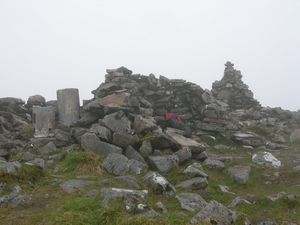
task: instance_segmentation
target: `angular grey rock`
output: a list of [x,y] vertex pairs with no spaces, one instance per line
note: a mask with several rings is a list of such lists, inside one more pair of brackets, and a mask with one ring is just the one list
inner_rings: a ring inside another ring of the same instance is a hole
[[194,178],[181,182],[176,185],[176,188],[181,188],[187,190],[194,190],[198,191],[205,190],[207,188],[208,184],[208,182],[206,178],[201,177],[197,177],[195,178]]
[[124,149],[131,145],[133,146],[134,145],[139,141],[139,139],[137,135],[133,135],[123,132],[115,132],[113,135],[113,144],[118,146],[124,148]]
[[107,127],[114,132],[125,132],[125,133],[131,130],[131,123],[123,111],[118,111],[120,112],[113,113],[105,116],[102,121],[105,125]]
[[155,122],[154,118],[151,117],[145,118],[139,115],[137,115],[134,120],[133,127],[135,131],[139,134],[148,132],[154,130],[158,129],[158,127]]
[[129,162],[128,158],[123,155],[115,153],[110,153],[104,160],[102,164],[103,168],[105,168],[108,173],[116,175],[124,175],[129,172]]
[[218,160],[214,159],[209,159],[209,158],[205,160],[203,164],[204,165],[209,168],[211,169],[222,170],[226,167],[225,166],[224,163]]
[[35,157],[36,159],[36,156],[30,152],[26,151],[28,152],[25,152],[22,156],[22,161],[26,161],[25,162],[33,160]]
[[93,181],[83,180],[68,180],[61,184],[60,185],[60,186],[62,190],[68,193],[72,193],[79,190],[79,191],[83,191],[83,190],[88,188],[89,187],[94,183]]
[[219,203],[215,201],[211,201],[210,203],[195,216],[191,219],[190,223],[193,224],[197,224],[205,222],[206,223],[213,223],[219,225],[231,225],[235,223],[237,219],[237,213],[226,208],[226,207]]
[[196,160],[201,161],[201,162],[206,160],[208,157],[207,153],[206,152],[205,150],[204,152],[202,152],[198,154],[193,154],[192,158]]
[[160,172],[161,172],[165,173],[170,171],[179,164],[179,159],[177,155],[165,155],[163,156],[149,156],[148,159],[149,162],[151,166],[152,166]]
[[148,169],[148,165],[147,164],[140,161],[134,159],[130,159],[128,162],[129,166],[129,170],[131,174],[139,175],[142,174],[146,173]]
[[81,145],[83,149],[87,151],[91,151],[97,154],[102,156],[106,156],[111,153],[117,153],[122,154],[123,150],[119,147],[114,145],[109,144],[105,142],[100,141],[100,140],[95,134],[91,133],[85,133],[81,138]]
[[145,160],[144,159],[140,154],[140,153],[135,150],[132,146],[128,146],[125,151],[125,154],[128,159],[134,159],[143,163],[146,164]]
[[174,153],[178,158],[179,160],[179,164],[180,164],[189,160],[192,158],[192,154],[191,150],[187,147],[183,147],[183,148],[179,150]]
[[57,152],[57,150],[56,145],[52,142],[50,142],[38,150],[39,153],[43,155],[47,155],[52,154],[56,152]]
[[140,154],[145,158],[146,158],[150,155],[152,154],[152,149],[151,142],[149,141],[143,141],[142,145],[139,150]]
[[204,171],[203,173],[203,169],[200,163],[194,163],[190,165],[182,172],[185,174],[186,174],[191,177],[201,177],[208,178],[208,176]]
[[110,130],[109,129],[105,127],[100,125],[101,124],[93,124],[90,129],[89,131],[92,133],[94,133],[102,140],[108,142],[110,142],[112,138],[112,134]]
[[281,162],[271,154],[272,153],[266,152],[261,151],[256,153],[252,156],[252,161],[257,164],[259,165],[270,166],[276,168],[280,168],[281,166]]
[[181,205],[181,208],[191,212],[196,212],[194,211],[199,210],[203,208],[207,205],[207,203],[200,195],[192,193],[182,193],[177,195],[176,194],[176,199],[178,200]]
[[241,184],[246,184],[248,180],[251,171],[251,167],[249,166],[235,166],[228,169],[229,176],[230,175],[233,179],[233,180]]
[[171,193],[176,191],[175,187],[164,177],[158,173],[157,172],[149,171],[143,178],[143,179],[148,186],[156,193],[163,194]]
[[78,89],[72,88],[67,88],[69,89],[65,89],[57,90],[57,103],[58,111],[59,123],[65,126],[69,126],[73,125],[79,120],[80,114],[80,113],[79,93]]

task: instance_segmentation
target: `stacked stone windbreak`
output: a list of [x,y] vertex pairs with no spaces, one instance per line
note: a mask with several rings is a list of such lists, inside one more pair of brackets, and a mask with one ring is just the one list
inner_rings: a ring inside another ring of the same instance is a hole
[[[98,98],[101,105],[111,107],[121,107],[129,109],[133,112],[151,116],[162,116],[168,113],[177,113],[187,120],[202,121],[209,120],[218,123],[223,120],[227,109],[227,104],[217,100],[212,95],[210,91],[202,89],[201,87],[193,83],[178,79],[171,79],[161,76],[157,79],[152,73],[148,76],[137,74],[132,74],[132,71],[124,67],[112,70],[107,70],[105,82],[100,85],[97,89],[92,92],[95,96],[96,102]],[[106,105],[106,100],[110,100],[111,104],[112,100],[115,104]]]
[[233,66],[235,65],[228,61],[225,65],[226,66],[223,78],[219,81],[214,82],[212,86],[212,92],[215,97],[220,100],[227,103],[231,109],[248,109],[253,108],[257,109],[261,108],[260,103],[255,99],[254,99],[252,91],[248,87],[242,80],[242,76],[240,71],[236,70]]

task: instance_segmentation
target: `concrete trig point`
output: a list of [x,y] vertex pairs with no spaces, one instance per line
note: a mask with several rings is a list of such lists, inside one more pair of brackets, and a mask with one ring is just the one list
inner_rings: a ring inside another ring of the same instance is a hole
[[35,128],[35,132],[34,137],[38,138],[47,137],[52,133],[55,127],[55,108],[54,108],[51,106],[45,107],[37,106],[33,106],[32,110],[33,114],[33,123]]
[[70,126],[74,124],[79,120],[80,112],[79,93],[78,89],[72,88],[67,88],[69,89],[65,89],[57,90],[57,99],[58,111],[59,123],[62,125],[66,126]]

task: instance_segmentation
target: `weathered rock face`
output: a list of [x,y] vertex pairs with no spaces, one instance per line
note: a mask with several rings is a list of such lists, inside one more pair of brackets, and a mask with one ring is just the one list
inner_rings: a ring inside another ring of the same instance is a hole
[[224,65],[226,66],[222,80],[214,82],[212,86],[212,92],[215,97],[219,100],[226,102],[232,109],[237,109],[260,108],[260,105],[258,101],[254,99],[252,91],[248,87],[242,80],[242,76],[240,71],[234,69],[234,64],[228,62]]

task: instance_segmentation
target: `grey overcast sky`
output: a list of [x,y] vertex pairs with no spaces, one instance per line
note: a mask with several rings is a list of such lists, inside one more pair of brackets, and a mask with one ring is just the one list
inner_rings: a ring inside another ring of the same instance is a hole
[[265,106],[279,106],[287,109],[296,110],[300,108],[300,0],[146,0],[6,0],[0,0],[0,97],[14,96],[26,100],[30,95],[41,94],[48,100],[56,99],[56,89],[74,87],[79,88],[82,100],[92,98],[91,91],[104,81],[105,69],[125,66],[137,73],[163,75],[172,78],[179,78],[194,82],[205,88],[210,89],[212,83],[222,77],[225,63],[228,59],[235,64],[235,68],[241,70],[244,82],[248,84],[258,100]]

